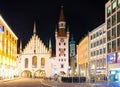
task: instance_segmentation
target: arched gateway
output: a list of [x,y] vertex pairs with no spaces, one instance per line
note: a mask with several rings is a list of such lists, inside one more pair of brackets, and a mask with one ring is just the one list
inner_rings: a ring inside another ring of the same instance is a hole
[[21,75],[23,77],[28,77],[28,78],[32,77],[32,72],[28,70],[26,70],[22,72]]
[[38,70],[34,72],[34,76],[37,78],[44,77],[46,76],[45,70]]

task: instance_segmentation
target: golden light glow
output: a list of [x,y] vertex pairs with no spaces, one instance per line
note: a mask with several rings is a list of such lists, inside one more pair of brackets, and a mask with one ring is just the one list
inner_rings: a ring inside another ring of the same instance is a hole
[[88,36],[86,36],[78,45],[78,63],[81,64],[88,63]]
[[0,78],[4,79],[13,78],[15,74],[16,60],[16,56],[17,58],[16,54],[17,56],[17,39],[18,39],[16,35],[15,35],[7,24],[1,16],[0,17],[0,25],[4,26],[4,33],[0,33]]

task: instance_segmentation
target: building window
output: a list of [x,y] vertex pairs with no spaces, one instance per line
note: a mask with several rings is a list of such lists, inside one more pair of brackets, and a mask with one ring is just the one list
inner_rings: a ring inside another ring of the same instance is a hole
[[25,68],[28,68],[28,58],[25,58]]
[[91,36],[91,41],[92,39],[92,34]]
[[119,51],[120,49],[120,38],[118,39],[117,40],[117,47]]
[[32,61],[32,66],[33,68],[37,68],[37,57],[35,56],[33,56]]
[[61,55],[62,54],[59,54],[59,58]]
[[93,44],[91,42],[91,48],[93,48]]
[[100,54],[102,54],[102,49],[100,49]]
[[91,52],[91,58],[93,56],[93,52]]
[[6,35],[8,35],[8,31],[6,29]]
[[116,23],[116,14],[112,16],[112,25],[115,25]]
[[120,0],[117,0],[117,3],[119,9],[120,7]]
[[103,34],[107,31],[103,30]]
[[106,38],[103,38],[103,43],[106,43]]
[[36,53],[36,50],[34,50],[34,53]]
[[118,11],[117,14],[117,22],[120,22],[120,11]]
[[60,51],[61,51],[60,47],[59,50]]
[[66,59],[63,60],[66,61]]
[[97,47],[99,45],[99,41],[97,41]]
[[110,41],[111,39],[111,33],[110,29],[107,33],[107,40]]
[[106,53],[106,48],[103,48],[103,53]]
[[117,28],[117,37],[119,37],[120,35],[120,25],[118,25]]
[[61,64],[61,68],[64,68],[64,66],[65,65]]
[[111,51],[111,42],[107,44],[107,50],[109,54]]
[[116,2],[115,0],[112,4],[112,13],[115,12],[116,8]]
[[61,43],[58,44],[61,45]]
[[96,37],[98,37],[98,32],[96,32]]
[[99,55],[99,50],[97,50],[97,55]]
[[108,17],[111,13],[111,7],[110,5],[107,9],[107,15]]
[[96,38],[96,35],[94,33],[94,38]]
[[112,50],[113,52],[116,51],[116,40],[112,41]]
[[99,34],[102,35],[102,31],[100,29]]
[[100,41],[100,46],[102,43],[102,38]]
[[96,51],[94,51],[94,57],[96,55]]
[[107,21],[107,28],[108,30],[111,26],[111,22],[110,17]]
[[41,66],[44,67],[45,65],[45,58],[41,58]]
[[116,38],[116,28],[115,26],[112,30],[112,39]]

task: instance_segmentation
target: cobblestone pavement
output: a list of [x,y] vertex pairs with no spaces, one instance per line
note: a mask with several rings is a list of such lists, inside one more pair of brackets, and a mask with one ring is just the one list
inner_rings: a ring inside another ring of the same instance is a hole
[[23,78],[19,79],[5,81],[0,81],[0,87],[120,87],[120,83],[118,82],[103,82],[89,83],[64,83],[59,81],[49,80],[39,79],[35,79],[31,78],[33,79],[29,78]]
[[34,79],[26,78],[22,78],[22,79],[8,80],[0,81],[0,87],[50,87],[52,86],[46,85],[41,83],[39,79]]
[[65,83],[57,81],[51,80],[43,80],[41,81],[43,84],[47,84],[52,86],[53,87],[120,87],[120,83],[118,82],[103,82],[89,83]]

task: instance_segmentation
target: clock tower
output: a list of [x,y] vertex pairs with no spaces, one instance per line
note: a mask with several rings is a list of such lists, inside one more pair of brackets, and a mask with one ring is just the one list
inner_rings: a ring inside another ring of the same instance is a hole
[[57,66],[58,70],[57,68],[58,75],[63,76],[68,76],[69,72],[68,73],[69,63],[69,32],[67,28],[66,30],[66,24],[64,16],[63,7],[62,5],[61,7],[60,18],[59,19],[58,28],[57,28],[55,33],[56,47],[56,52]]

